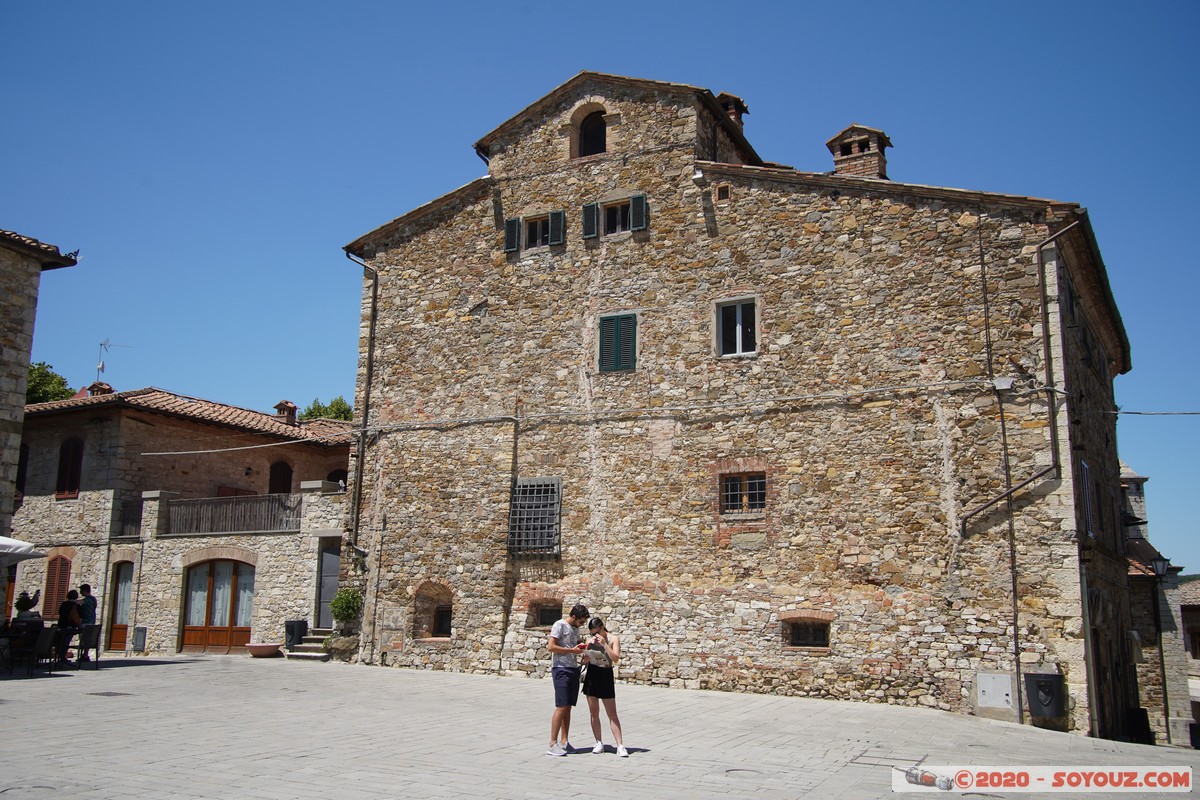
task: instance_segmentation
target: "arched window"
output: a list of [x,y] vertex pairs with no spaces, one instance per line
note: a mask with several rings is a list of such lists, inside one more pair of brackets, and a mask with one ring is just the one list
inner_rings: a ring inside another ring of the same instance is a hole
[[582,157],[606,152],[606,128],[605,115],[603,111],[596,111],[587,115],[579,124],[578,156]]
[[441,638],[450,638],[452,631],[453,597],[449,588],[432,582],[427,582],[418,589],[414,602],[413,635],[414,639]]
[[61,499],[78,497],[80,485],[83,455],[83,441],[77,438],[70,438],[62,443],[60,450],[56,488],[56,498]]
[[49,560],[47,565],[46,582],[42,600],[43,617],[47,619],[57,619],[59,606],[66,600],[66,595],[70,588],[72,562],[64,556],[55,556]]
[[270,469],[268,494],[285,494],[291,492],[292,486],[293,471],[290,465],[284,461],[278,461],[271,464]]

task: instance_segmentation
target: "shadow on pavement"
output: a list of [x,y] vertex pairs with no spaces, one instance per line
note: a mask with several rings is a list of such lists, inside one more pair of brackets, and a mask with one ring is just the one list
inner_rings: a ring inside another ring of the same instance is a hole
[[[95,672],[94,666],[96,662],[87,662],[79,670],[74,667],[56,668],[48,674],[44,667],[35,669],[32,675],[28,674],[24,665],[17,665],[13,673],[9,674],[7,667],[0,667],[0,682],[12,680],[38,680],[48,678],[59,678]],[[197,663],[203,660],[195,658],[160,660],[145,658],[117,658],[113,659],[102,659],[99,663],[99,671],[137,667],[176,666]]]

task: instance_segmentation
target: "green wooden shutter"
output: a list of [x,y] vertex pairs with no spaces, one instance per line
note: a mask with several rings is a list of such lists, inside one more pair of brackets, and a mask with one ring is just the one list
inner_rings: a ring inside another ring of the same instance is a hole
[[634,369],[636,364],[636,315],[628,315],[618,318],[617,369],[626,370]]
[[595,203],[587,204],[582,207],[582,238],[586,239],[591,238],[596,238],[598,235],[598,226],[599,206]]
[[600,318],[599,367],[601,372],[630,370],[636,367],[636,315],[630,314],[618,316]]
[[648,224],[648,213],[646,196],[643,194],[635,195],[630,199],[630,231],[636,231],[646,230]]
[[515,252],[519,249],[521,220],[514,218],[505,220],[505,235],[504,252]]
[[559,211],[552,211],[549,216],[549,238],[548,245],[555,246],[564,244],[565,238],[565,212]]

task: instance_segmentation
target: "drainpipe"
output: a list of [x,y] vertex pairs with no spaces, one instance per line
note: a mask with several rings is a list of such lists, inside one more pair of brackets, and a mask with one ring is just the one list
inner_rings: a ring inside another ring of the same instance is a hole
[[[968,521],[1000,502],[1005,502],[1008,513],[1013,600],[1014,648],[1014,669],[1016,677],[1019,721],[1023,724],[1023,691],[1020,668],[1020,655],[1018,638],[1016,557],[1012,499],[1017,492],[1053,473],[1056,480],[1061,480],[1062,474],[1056,410],[1056,391],[1050,337],[1050,323],[1044,249],[1081,223],[1082,219],[1076,220],[1039,243],[1035,249],[1038,268],[1040,305],[1043,335],[1044,386],[1047,402],[1052,464],[1014,486],[1011,481],[1003,412],[1003,398],[993,375],[989,318],[987,306],[986,272],[983,261],[982,216],[981,211],[979,240],[981,269],[983,280],[988,353],[988,373],[993,382],[1001,411],[1001,425],[1004,442],[1004,464],[1006,476],[1006,488],[1004,492],[965,514],[960,521],[960,535],[965,539]],[[1089,712],[1093,732],[1097,730],[1094,668],[1087,597],[1084,593],[1082,606],[1085,652],[1085,667],[1088,674]],[[1086,585],[1082,561],[1082,540],[1079,553],[1081,581]]]
[[376,333],[376,325],[379,282],[378,271],[348,251],[344,250],[346,257],[369,273],[372,281],[364,389],[361,413],[361,421],[356,450],[355,486],[352,499],[350,532],[352,545],[357,547],[358,541],[363,480],[363,473],[368,426]]

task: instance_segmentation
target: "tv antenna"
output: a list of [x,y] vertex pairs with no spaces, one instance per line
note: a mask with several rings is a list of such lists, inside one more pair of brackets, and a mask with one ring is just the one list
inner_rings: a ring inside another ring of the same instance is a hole
[[125,348],[130,348],[131,346],[111,343],[111,339],[106,337],[103,341],[99,343],[99,350],[97,366],[96,380],[98,383],[101,373],[105,372],[105,366],[104,356],[112,347]]

